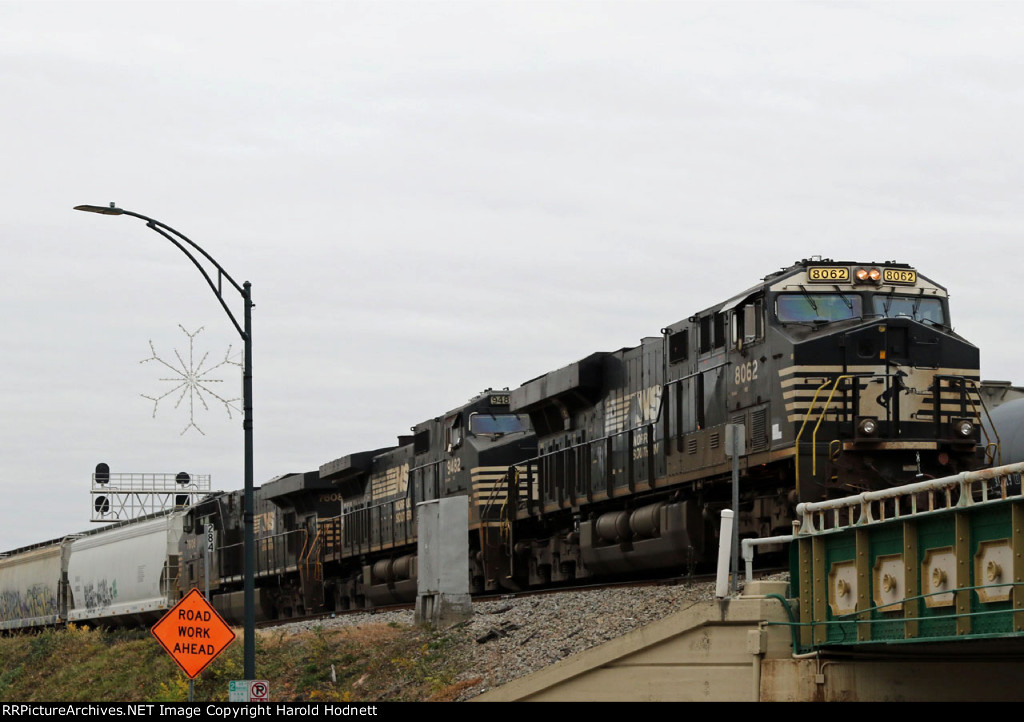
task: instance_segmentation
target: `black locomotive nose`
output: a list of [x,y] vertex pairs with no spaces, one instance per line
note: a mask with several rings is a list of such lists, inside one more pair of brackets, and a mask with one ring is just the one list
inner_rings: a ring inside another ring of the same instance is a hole
[[891,363],[896,365],[933,366],[938,363],[942,344],[939,330],[908,318],[882,319],[843,334],[841,345],[845,350],[846,364],[881,363]]

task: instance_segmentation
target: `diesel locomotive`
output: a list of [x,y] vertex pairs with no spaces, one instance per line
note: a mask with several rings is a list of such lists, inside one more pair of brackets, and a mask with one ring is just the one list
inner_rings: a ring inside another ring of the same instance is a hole
[[[489,390],[442,415],[416,425],[393,446],[349,454],[309,471],[278,476],[256,489],[257,616],[273,618],[412,600],[417,592],[416,504],[451,495],[467,495],[470,580],[472,591],[515,590],[578,579],[686,569],[714,558],[719,511],[731,505],[731,460],[727,454],[725,429],[742,425],[739,528],[742,537],[789,533],[796,503],[957,473],[990,463],[995,445],[984,432],[978,349],[953,331],[946,289],[904,263],[850,263],[818,258],[802,260],[732,297],[667,326],[635,347],[596,353],[511,389]],[[229,620],[242,619],[242,494],[235,492],[211,496],[183,511],[177,557],[169,555],[164,580],[175,578],[179,596],[209,583],[214,603]],[[0,595],[5,592],[5,560],[0,559]]]
[[529,415],[538,438],[539,456],[522,464],[533,492],[516,506],[516,541],[511,551],[521,583],[530,584],[646,569],[674,568],[707,560],[716,546],[716,519],[731,502],[730,470],[724,434],[726,424],[743,424],[745,453],[740,460],[740,537],[789,533],[795,504],[949,474],[983,465],[978,349],[952,330],[946,289],[904,264],[812,260],[800,261],[727,300],[663,328],[660,336],[643,339],[639,346],[591,356],[525,383],[512,393],[512,409]]

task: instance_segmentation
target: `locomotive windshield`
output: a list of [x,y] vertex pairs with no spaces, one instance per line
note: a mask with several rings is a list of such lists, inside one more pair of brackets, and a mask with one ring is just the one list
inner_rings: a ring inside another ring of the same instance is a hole
[[875,314],[886,317],[904,317],[923,322],[938,325],[944,325],[945,321],[941,301],[937,298],[924,298],[920,296],[906,296],[876,295],[873,299],[873,308]]
[[776,313],[780,322],[814,322],[818,321],[829,322],[862,317],[862,300],[859,295],[838,293],[808,293],[780,294],[776,300]]
[[481,414],[475,413],[470,416],[470,432],[478,435],[512,433],[530,430],[529,416],[514,414]]

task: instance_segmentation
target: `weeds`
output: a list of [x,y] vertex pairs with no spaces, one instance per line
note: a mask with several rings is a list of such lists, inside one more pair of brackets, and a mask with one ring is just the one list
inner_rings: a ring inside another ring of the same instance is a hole
[[[257,676],[270,682],[271,698],[276,701],[328,701],[335,702],[452,700],[471,682],[457,682],[462,670],[450,661],[452,640],[419,628],[389,623],[354,627],[326,628],[321,626],[299,633],[276,630],[258,634],[256,654]],[[188,679],[147,630],[103,630],[71,625],[66,629],[0,636],[0,702],[69,701],[151,702],[184,702],[188,697]],[[229,681],[242,679],[242,642],[239,638],[195,679],[196,701],[227,701]]]

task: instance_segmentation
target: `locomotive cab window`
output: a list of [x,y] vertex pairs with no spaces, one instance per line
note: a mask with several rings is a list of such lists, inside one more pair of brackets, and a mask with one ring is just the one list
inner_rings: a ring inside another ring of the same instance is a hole
[[762,339],[764,335],[764,302],[763,298],[752,299],[734,310],[732,317],[731,336],[732,346],[739,348]]
[[889,318],[904,317],[934,325],[945,325],[945,317],[943,312],[942,303],[939,298],[926,298],[918,296],[875,295],[873,299],[873,309],[875,314]]
[[480,435],[499,435],[527,431],[531,429],[528,415],[512,414],[490,414],[472,413],[469,419],[469,430],[471,434]]
[[689,341],[689,332],[687,328],[678,332],[670,334],[668,338],[669,360],[670,363],[676,363],[688,359]]
[[699,326],[698,330],[699,340],[698,349],[701,354],[709,352],[712,347],[712,316],[704,316],[699,319]]
[[446,446],[448,453],[456,449],[461,445],[463,437],[463,431],[460,414],[456,414],[446,419],[445,423],[446,435]]
[[776,297],[776,315],[779,321],[784,323],[799,322],[806,323],[831,322],[862,317],[862,300],[859,295],[848,293],[784,293]]
[[699,325],[699,352],[703,354],[719,348],[724,348],[726,344],[726,314],[722,313],[715,313],[700,318]]
[[726,344],[726,314],[722,313],[716,313],[714,316],[714,348],[724,348]]

